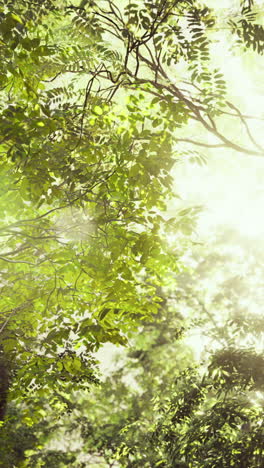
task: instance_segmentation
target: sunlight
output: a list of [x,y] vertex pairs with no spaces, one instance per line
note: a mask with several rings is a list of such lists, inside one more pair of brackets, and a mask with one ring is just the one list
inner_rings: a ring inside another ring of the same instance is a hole
[[[226,265],[232,270],[232,274],[247,278],[247,290],[244,296],[240,298],[239,304],[247,310],[256,315],[262,315],[262,310],[260,296],[260,288],[262,272],[258,270],[256,253],[248,251],[247,241],[255,248],[262,249],[264,234],[264,218],[262,214],[264,205],[264,158],[242,155],[226,149],[218,149],[210,150],[201,148],[200,153],[208,156],[206,165],[202,166],[187,160],[175,166],[173,173],[175,191],[181,198],[176,200],[168,209],[170,216],[174,216],[178,209],[199,205],[203,205],[203,211],[199,214],[194,241],[209,244],[211,238],[213,243],[217,234],[227,230],[234,232],[234,238],[226,239],[223,254],[230,259],[230,266],[227,259]],[[247,58],[240,54],[236,56],[232,55],[226,40],[219,32],[219,42],[214,44],[213,49],[216,65],[220,66],[227,79],[233,102],[241,108],[245,114],[263,117],[264,99],[260,94],[262,86],[259,82],[258,72],[264,65],[257,66],[259,61],[249,53]],[[186,337],[186,344],[192,347],[195,358],[199,361],[207,350],[211,352],[219,345],[208,337],[201,328],[196,328],[190,336]],[[216,276],[204,279],[202,289],[208,292],[208,297],[209,302],[217,291],[226,273],[222,266]],[[261,145],[263,132],[263,120],[248,119],[248,124],[255,140]],[[220,328],[226,318],[224,312],[217,311],[213,308],[217,323]],[[190,267],[195,269],[195,261],[192,252],[184,256],[185,263]],[[189,132],[187,137],[195,139],[198,131],[195,122],[188,126]],[[264,346],[263,335],[254,341],[254,346],[257,351],[262,351]],[[215,137],[211,135],[202,135],[199,140],[211,144],[217,143]],[[239,346],[252,345],[252,337],[247,337],[236,341]],[[249,269],[249,264],[254,266],[254,273],[252,277],[248,277]],[[173,246],[173,234],[170,235],[169,243]],[[246,131],[241,124],[243,138]],[[234,129],[238,127],[234,118]],[[174,246],[177,242],[176,234],[174,238]],[[239,75],[239,85],[235,82]],[[192,315],[192,311],[187,311],[187,315]],[[226,1],[228,7],[231,3]]]
[[[263,162],[256,158],[251,158],[245,163],[245,157],[232,157],[232,163],[229,156],[220,157],[214,156],[209,158],[207,167],[202,167],[189,163],[185,164],[180,167],[176,168],[174,175],[176,192],[180,195],[184,206],[203,205],[204,209],[199,218],[197,229],[198,236],[204,238],[209,235],[211,231],[223,226],[232,228],[244,236],[251,238],[256,238],[261,239],[264,234],[264,219],[262,215],[264,200],[264,160]],[[178,200],[175,206],[179,206],[180,202]],[[222,164],[224,159],[226,164]],[[169,212],[173,212],[172,207]]]
[[[200,204],[204,206],[204,210],[200,217],[198,225],[198,233],[203,238],[209,235],[211,231],[221,225],[231,227],[241,234],[250,238],[261,239],[264,233],[264,219],[261,215],[264,201],[264,149],[262,157],[241,155],[229,149],[219,148],[211,149],[198,147],[198,153],[207,156],[207,165],[202,167],[190,162],[190,157],[176,165],[173,172],[176,193],[182,197],[182,202],[176,201],[174,208],[192,206]],[[259,73],[264,70],[264,65],[252,51],[243,54],[230,51],[228,42],[221,32],[213,32],[217,40],[212,45],[212,61],[225,75],[228,85],[229,93],[232,97],[230,100],[241,109],[245,115],[260,117],[255,119],[247,118],[247,124],[253,139],[258,145],[262,145],[263,135],[263,125],[264,93],[262,93],[263,86],[259,79]],[[236,140],[239,144],[242,137],[246,147],[253,149],[258,149],[248,135],[244,124],[235,117],[220,120],[221,125],[230,136],[233,125],[233,132],[237,133]],[[187,135],[189,139],[198,140],[208,144],[220,143],[213,134],[204,134],[193,120],[188,126]],[[189,143],[184,149],[191,152],[195,149]],[[172,206],[168,211],[173,212]],[[236,81],[239,75],[239,83]],[[230,2],[226,2],[230,7]]]

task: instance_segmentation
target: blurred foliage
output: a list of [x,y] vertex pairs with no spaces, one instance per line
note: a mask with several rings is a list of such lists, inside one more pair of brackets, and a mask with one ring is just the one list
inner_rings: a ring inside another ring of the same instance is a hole
[[[99,387],[91,389],[89,394],[81,391],[68,394],[64,415],[55,420],[53,412],[49,410],[41,423],[37,423],[26,430],[27,438],[16,443],[16,448],[26,446],[26,440],[30,440],[33,448],[26,451],[26,466],[61,467],[69,465],[73,467],[99,466],[103,468],[176,467],[248,467],[259,468],[264,462],[263,431],[264,384],[263,363],[263,353],[256,351],[259,339],[263,337],[264,329],[258,325],[260,316],[251,314],[250,303],[240,322],[247,323],[250,316],[251,328],[246,331],[240,326],[235,333],[230,324],[239,307],[238,302],[242,281],[237,278],[224,293],[227,308],[217,326],[219,304],[223,307],[223,290],[227,271],[239,261],[235,251],[228,258],[223,254],[216,254],[220,247],[229,244],[228,239],[230,232],[219,233],[208,251],[208,246],[192,246],[192,257],[197,261],[194,268],[177,275],[176,287],[159,290],[159,296],[163,298],[158,315],[152,320],[144,320],[138,334],[134,334],[128,350],[117,355],[114,368],[104,378]],[[197,351],[194,330],[199,331],[203,338],[202,350]],[[209,287],[205,284],[209,277],[212,282],[211,288],[214,292],[208,304],[207,296]],[[244,256],[244,264],[248,265],[252,260]],[[248,246],[240,240],[245,254]],[[9,431],[18,432],[15,424]],[[191,282],[192,293],[188,290]],[[217,287],[212,286],[217,279]],[[250,297],[249,286],[247,292]]]

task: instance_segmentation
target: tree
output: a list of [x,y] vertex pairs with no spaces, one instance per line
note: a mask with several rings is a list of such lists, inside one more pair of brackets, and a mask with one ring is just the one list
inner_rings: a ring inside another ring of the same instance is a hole
[[[263,155],[263,150],[252,136],[245,117],[226,97],[224,80],[220,70],[210,69],[210,40],[207,33],[216,20],[213,11],[197,2],[145,1],[140,3],[88,2],[80,6],[61,1],[27,2],[0,2],[2,67],[1,72],[2,89],[0,123],[2,132],[1,147],[1,199],[2,223],[0,228],[2,253],[0,259],[3,266],[1,274],[1,372],[5,377],[1,395],[1,418],[5,416],[7,395],[23,407],[23,421],[29,425],[41,419],[46,408],[42,401],[48,396],[47,405],[59,410],[65,410],[65,393],[81,387],[86,388],[97,381],[94,351],[106,341],[123,345],[140,324],[161,310],[162,299],[157,292],[160,287],[165,288],[181,267],[178,253],[172,252],[166,244],[166,228],[188,223],[188,212],[179,213],[177,219],[165,220],[166,198],[172,195],[170,169],[179,156],[176,145],[183,139],[180,130],[191,119],[200,123],[203,129],[215,136],[219,144],[250,155]],[[242,15],[248,17],[242,25],[244,32],[240,38],[247,47],[255,47],[261,54],[263,39],[261,26],[256,27],[252,3],[243,6]],[[241,121],[247,131],[240,143],[218,129],[217,118],[230,113]],[[179,61],[184,63],[183,75],[179,80],[174,71]],[[232,31],[236,34],[241,30],[235,24]],[[204,145],[203,141],[190,141],[196,145]]]
[[[2,150],[4,154],[2,167],[3,193],[1,201],[4,215],[1,230],[3,250],[1,260],[5,266],[2,275],[2,314],[1,339],[13,386],[13,398],[24,398],[31,388],[29,397],[45,394],[50,388],[56,405],[61,388],[82,382],[95,381],[91,353],[107,340],[124,345],[127,331],[136,327],[137,320],[158,310],[159,301],[154,287],[165,268],[175,268],[173,256],[165,254],[166,249],[158,232],[162,217],[156,212],[165,206],[164,201],[170,182],[168,170],[172,163],[168,154],[164,155],[164,165],[156,167],[154,180],[151,165],[149,172],[143,170],[149,156],[144,154],[143,143],[133,116],[114,118],[114,108],[94,94],[89,100],[89,111],[86,116],[79,105],[83,89],[74,89],[71,83],[66,90],[57,88],[47,89],[43,83],[51,79],[58,68],[63,71],[77,60],[76,54],[85,52],[87,45],[80,40],[80,46],[53,44],[50,27],[58,28],[57,37],[64,22],[61,10],[54,9],[51,3],[39,10],[37,5],[17,2],[15,11],[3,8],[2,25],[5,79],[2,118],[3,135]],[[74,229],[68,234],[64,221],[64,216],[83,223],[84,233],[79,235]],[[162,146],[164,152],[169,144],[158,134],[152,144]],[[97,45],[95,41],[90,60],[96,61]],[[142,275],[144,268],[148,270],[148,283]],[[61,95],[65,102],[57,104],[56,98]]]
[[[143,467],[163,466],[170,467],[245,466],[260,467],[263,463],[263,392],[264,378],[262,370],[263,354],[256,352],[255,346],[263,332],[263,319],[252,314],[251,309],[255,304],[251,302],[241,315],[242,289],[248,298],[254,299],[249,287],[245,287],[243,276],[232,278],[231,267],[241,266],[241,259],[235,252],[227,258],[221,251],[231,233],[226,231],[217,236],[210,248],[196,247],[194,254],[197,265],[195,269],[178,276],[178,286],[176,291],[166,291],[167,298],[159,318],[155,323],[145,323],[142,332],[134,339],[133,348],[128,353],[126,359],[122,356],[119,368],[106,379],[104,384],[82,400],[78,394],[69,424],[63,420],[62,425],[72,434],[81,427],[78,450],[69,448],[66,456],[75,456],[76,467],[84,455],[91,460],[96,456],[103,467]],[[201,361],[193,356],[191,351],[182,339],[193,333],[194,326],[210,339]],[[258,268],[253,259],[244,256],[243,270],[250,271],[256,281],[258,275],[251,270],[252,266]],[[210,277],[217,286],[211,289],[202,285]],[[224,309],[221,326],[217,325],[220,309]],[[246,252],[248,247],[245,240],[241,239],[242,249]],[[260,252],[256,249],[253,257],[258,258]],[[213,289],[210,301],[206,298]],[[56,429],[53,438],[58,439]],[[191,312],[186,316],[188,305]],[[237,242],[237,234],[232,234]],[[36,451],[35,458],[41,455]],[[192,296],[188,288],[192,287]]]
[[[159,315],[155,322],[144,322],[140,333],[134,337],[132,346],[125,355],[120,353],[117,367],[105,380],[100,387],[92,389],[89,396],[78,392],[70,397],[71,411],[58,422],[49,415],[44,428],[38,425],[32,429],[37,439],[42,438],[42,447],[27,452],[28,466],[54,466],[64,467],[69,459],[72,467],[88,466],[148,468],[158,466],[189,468],[194,466],[207,467],[251,466],[257,468],[263,464],[264,455],[263,444],[263,353],[256,352],[256,345],[263,331],[263,318],[252,314],[253,302],[241,313],[241,288],[249,298],[254,299],[244,277],[232,278],[232,268],[241,267],[241,257],[235,252],[227,258],[222,252],[223,248],[237,240],[237,234],[233,232],[233,242],[229,231],[223,231],[218,234],[210,246],[196,246],[193,255],[197,267],[178,275],[177,289],[163,291],[164,301]],[[193,334],[194,328],[199,329],[208,342],[200,359],[194,345],[190,347],[184,339]],[[257,280],[257,273],[252,271],[254,260],[244,255],[243,269]],[[209,278],[214,282],[214,289],[203,286]],[[248,247],[244,239],[239,239],[245,253]],[[221,308],[223,310],[221,327],[217,324]],[[256,249],[253,255],[257,258],[260,252]],[[207,297],[211,292],[211,302]],[[57,441],[56,449],[52,441]]]

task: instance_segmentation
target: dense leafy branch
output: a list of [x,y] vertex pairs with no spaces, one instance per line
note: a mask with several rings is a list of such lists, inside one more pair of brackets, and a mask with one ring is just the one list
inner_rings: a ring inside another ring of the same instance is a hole
[[[115,85],[114,92],[111,88],[109,98],[121,86],[139,86],[143,84],[152,86],[145,88],[145,92],[152,94],[156,89],[161,100],[175,99],[175,102],[183,102],[189,111],[188,116],[198,121],[208,131],[221,140],[223,145],[237,151],[248,154],[263,156],[263,148],[255,142],[247,126],[247,132],[250,140],[257,149],[256,150],[245,147],[234,142],[218,131],[213,116],[216,111],[208,99],[205,103],[203,95],[205,91],[203,85],[209,85],[210,75],[204,72],[204,77],[199,78],[200,88],[193,81],[191,85],[200,91],[198,96],[192,95],[187,97],[183,90],[172,81],[170,76],[165,69],[169,67],[166,58],[166,53],[162,51],[160,44],[161,38],[169,45],[172,41],[173,35],[177,34],[177,39],[181,42],[183,33],[176,29],[171,22],[176,9],[180,8],[192,22],[190,22],[190,31],[194,37],[188,44],[184,43],[187,49],[187,57],[192,57],[192,49],[198,41],[204,49],[208,48],[209,42],[203,32],[200,19],[201,11],[195,9],[193,3],[188,7],[184,1],[179,7],[179,2],[161,2],[160,8],[153,5],[152,9],[146,1],[146,7],[138,17],[134,6],[128,7],[123,18],[113,10],[110,18],[101,13],[100,3],[96,8],[90,7],[86,15],[85,11],[80,13],[79,9],[75,7],[68,7],[77,11],[77,15],[81,14],[84,21],[89,21],[90,16],[102,16],[108,26],[107,31],[118,39],[122,44],[126,41],[126,51],[124,61],[120,72],[114,77],[111,69],[104,64],[92,72],[93,76],[89,82],[89,93],[94,81],[94,76],[107,78]],[[155,78],[138,78],[139,70],[143,69],[144,65],[148,66],[141,72],[146,75],[154,74]],[[219,92],[223,91],[221,87],[221,74],[219,74],[219,90],[218,94],[211,93],[211,99],[216,98],[220,99]],[[209,11],[205,9],[203,14],[208,15],[209,18],[203,27],[210,26],[211,22]],[[245,119],[240,112],[239,117],[246,126]],[[170,61],[176,63],[172,51]],[[198,59],[203,67],[203,55]],[[223,101],[223,105],[230,107],[230,103]],[[129,61],[134,65],[134,69],[128,66]],[[195,33],[191,30],[196,25]],[[206,54],[204,60],[209,61]],[[147,51],[148,59],[143,50]],[[166,90],[168,94],[164,96]],[[138,32],[134,32],[133,28]]]

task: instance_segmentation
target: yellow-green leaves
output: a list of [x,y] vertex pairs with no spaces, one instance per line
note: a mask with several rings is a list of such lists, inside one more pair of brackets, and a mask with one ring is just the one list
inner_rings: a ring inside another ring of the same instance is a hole
[[103,114],[103,109],[99,106],[98,105],[93,108],[93,112],[97,115],[98,115],[98,116]]

